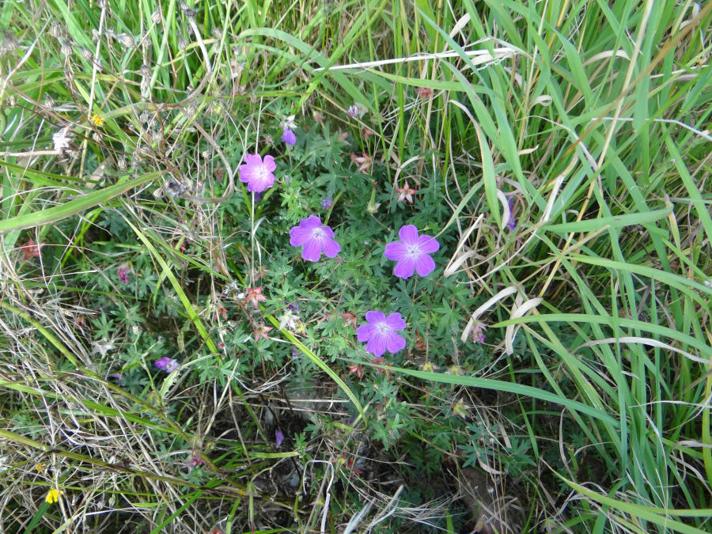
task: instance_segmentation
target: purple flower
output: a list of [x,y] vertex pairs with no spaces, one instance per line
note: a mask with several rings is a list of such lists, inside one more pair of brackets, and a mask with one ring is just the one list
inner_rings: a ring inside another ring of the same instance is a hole
[[174,359],[167,356],[164,356],[154,361],[154,367],[162,371],[169,373],[175,371],[179,366],[178,361]]
[[407,326],[399,313],[392,313],[386,316],[382,311],[367,311],[365,317],[367,322],[361,325],[357,330],[357,337],[358,341],[366,343],[366,350],[370,353],[377,357],[381,356],[387,351],[393,355],[406,347],[406,340],[396,332],[402,330]]
[[198,453],[194,452],[191,457],[189,461],[189,465],[191,469],[194,469],[205,465],[205,461],[203,459]]
[[295,133],[292,129],[284,127],[281,139],[286,145],[292,146],[296,144],[297,138]]
[[116,382],[121,385],[123,385],[123,377],[122,373],[117,372],[115,373],[109,374],[108,377]]
[[283,442],[285,437],[283,432],[278,428],[275,432],[275,442],[277,449],[281,446]]
[[478,321],[477,320],[471,332],[471,338],[474,343],[478,344],[483,344],[486,340],[485,332],[486,328],[485,324]]
[[429,275],[435,268],[435,261],[429,256],[438,250],[440,246],[438,241],[434,237],[426,235],[419,235],[416,227],[412,225],[404,225],[399,231],[400,241],[391,242],[386,245],[384,254],[387,259],[397,262],[392,273],[397,277],[404,279],[410,278],[415,272],[422,277]]
[[247,190],[251,192],[260,193],[268,189],[274,184],[275,178],[273,172],[276,168],[276,164],[274,159],[271,155],[266,155],[263,160],[259,154],[248,154],[245,158],[245,163],[238,168],[240,181],[247,183]]
[[129,274],[131,270],[127,264],[120,264],[117,269],[117,274],[119,281],[123,284],[129,284]]
[[321,207],[326,210],[330,208],[332,206],[333,202],[332,197],[328,196],[323,199],[321,203]]
[[322,253],[328,257],[333,258],[337,256],[341,249],[340,245],[334,239],[334,231],[328,226],[322,224],[320,218],[314,214],[300,221],[298,226],[293,227],[290,231],[290,245],[296,247],[302,247],[302,258],[307,261],[314,262],[319,261]]
[[507,201],[510,213],[510,217],[508,221],[506,226],[510,231],[514,231],[516,228],[516,219],[514,215],[514,204],[511,198],[507,198]]
[[365,115],[366,110],[358,103],[354,103],[354,104],[348,107],[346,111],[347,115],[352,118],[359,119]]

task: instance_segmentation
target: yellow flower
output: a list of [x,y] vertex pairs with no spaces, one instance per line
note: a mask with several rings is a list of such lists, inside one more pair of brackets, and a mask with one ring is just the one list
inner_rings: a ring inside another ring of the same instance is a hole
[[462,418],[466,418],[468,414],[468,407],[461,398],[452,405],[452,411],[453,415],[458,416]]
[[63,492],[57,489],[50,489],[45,499],[45,501],[49,504],[51,504],[59,502],[59,499]]
[[422,371],[430,372],[434,371],[436,369],[434,365],[429,361],[425,361],[421,366]]
[[90,120],[93,125],[97,127],[99,127],[103,126],[105,121],[104,120],[100,115],[95,113],[91,116]]
[[451,374],[456,375],[462,375],[463,371],[461,367],[457,365],[453,365],[448,368],[448,372]]
[[34,465],[34,469],[37,473],[41,473],[45,471],[46,467],[46,465],[45,464],[40,462],[41,463],[37,463]]

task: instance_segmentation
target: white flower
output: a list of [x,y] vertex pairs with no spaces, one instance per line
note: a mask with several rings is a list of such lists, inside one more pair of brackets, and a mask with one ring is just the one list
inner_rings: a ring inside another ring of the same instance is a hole
[[54,134],[52,139],[53,139],[54,150],[57,152],[62,153],[69,149],[70,146],[71,136],[69,131],[71,127],[66,126]]
[[288,309],[280,318],[279,322],[280,328],[285,329],[285,328],[291,331],[297,330],[299,326],[299,317],[297,316]]
[[295,115],[290,115],[283,120],[281,124],[282,129],[288,129],[293,130],[297,128],[297,126],[295,120]]
[[93,350],[94,354],[99,354],[103,357],[105,357],[107,353],[115,348],[113,340],[108,340],[104,339],[101,341],[96,341],[92,342]]

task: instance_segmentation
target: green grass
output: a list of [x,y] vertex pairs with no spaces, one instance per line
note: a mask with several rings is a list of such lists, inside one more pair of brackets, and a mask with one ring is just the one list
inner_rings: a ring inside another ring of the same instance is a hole
[[[342,532],[350,521],[354,532],[463,532],[485,526],[496,532],[704,532],[710,530],[712,350],[710,130],[712,71],[709,65],[712,3],[615,1],[271,1],[182,2],[172,1],[6,0],[0,8],[0,171],[2,175],[0,235],[0,416],[0,530],[46,532],[65,530],[111,531]],[[437,273],[423,284],[395,284],[377,249],[399,224],[412,220],[444,243]],[[343,262],[306,269],[292,261],[284,236],[290,224],[318,206],[325,189],[334,199],[325,217],[350,239]],[[394,302],[413,325],[407,354],[379,364],[366,359],[341,313],[362,311]],[[282,118],[295,114],[306,144],[277,158],[291,175],[255,203],[236,176],[244,152],[265,151]],[[460,338],[474,311],[499,291],[514,289],[482,310],[470,323],[487,327],[484,345]],[[180,354],[181,372],[158,378],[150,362],[170,348]],[[270,298],[256,311],[239,304],[238,293],[261,284]],[[413,207],[397,202],[394,187],[406,180],[420,188]],[[347,152],[373,157],[370,173],[356,173]],[[122,289],[113,271],[121,263],[131,264],[133,285]],[[514,199],[515,231],[506,229],[504,192]],[[71,149],[55,151],[53,136],[68,126]],[[40,258],[25,259],[21,246],[31,239],[42,246]],[[271,325],[270,340],[254,343],[250,331],[260,325]],[[300,301],[298,327],[286,326],[285,309]],[[277,423],[290,431],[281,450],[273,444]],[[43,503],[50,487],[64,491],[59,505]],[[350,118],[346,111],[353,103],[364,107],[363,118]],[[356,380],[351,365],[363,365],[367,377]]]

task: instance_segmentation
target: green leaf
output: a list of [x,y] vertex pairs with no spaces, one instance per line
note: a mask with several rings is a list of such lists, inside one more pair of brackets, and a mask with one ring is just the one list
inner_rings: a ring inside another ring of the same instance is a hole
[[[560,396],[545,390],[522,384],[498,380],[475,377],[415,370],[389,366],[383,366],[367,363],[367,365],[429,381],[451,384],[516,394],[561,405],[570,410],[576,411],[604,421],[610,425],[617,426],[617,421],[606,413],[583,403]],[[354,361],[354,363],[364,363]]]
[[20,230],[58,222],[101,204],[105,203],[129,190],[147,183],[154,179],[159,173],[153,172],[131,180],[123,181],[103,189],[84,194],[61,205],[0,221],[0,234],[6,233],[13,230]]
[[608,228],[620,228],[628,226],[641,225],[648,224],[664,218],[672,211],[670,207],[653,211],[611,216],[558,224],[550,224],[543,226],[544,230],[556,233],[590,232]]

